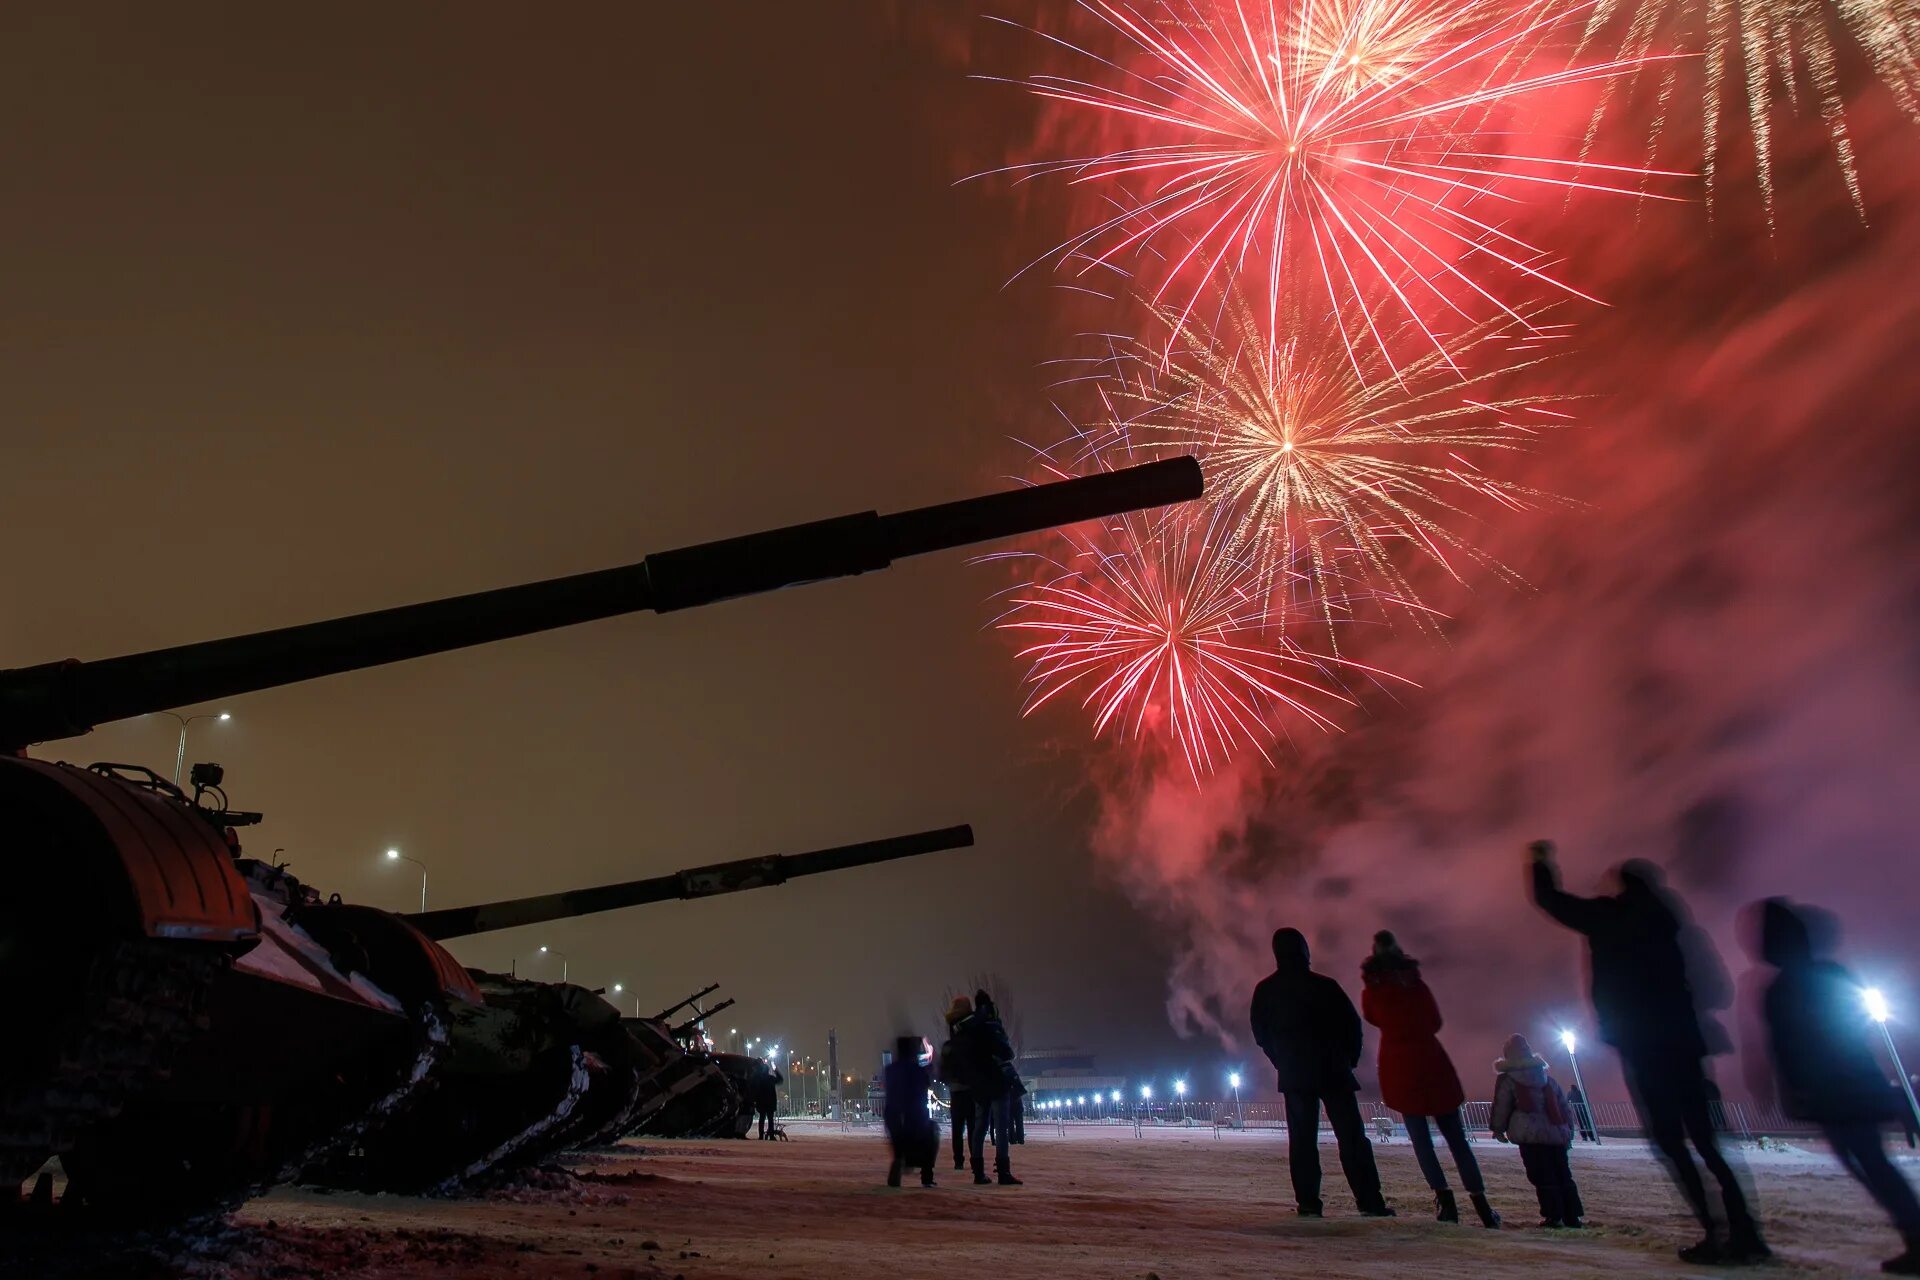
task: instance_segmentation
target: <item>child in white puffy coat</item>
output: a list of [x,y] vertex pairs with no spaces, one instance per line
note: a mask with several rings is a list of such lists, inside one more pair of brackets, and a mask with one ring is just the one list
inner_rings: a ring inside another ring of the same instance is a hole
[[1537,1194],[1544,1227],[1583,1227],[1584,1209],[1567,1160],[1574,1129],[1574,1114],[1560,1085],[1549,1075],[1546,1062],[1533,1053],[1525,1037],[1515,1033],[1506,1043],[1504,1056],[1494,1066],[1498,1073],[1490,1125],[1497,1140],[1519,1145],[1526,1173]]

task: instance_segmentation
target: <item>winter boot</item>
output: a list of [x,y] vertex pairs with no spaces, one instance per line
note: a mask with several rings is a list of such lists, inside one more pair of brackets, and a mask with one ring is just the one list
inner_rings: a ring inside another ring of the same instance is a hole
[[887,1177],[887,1186],[898,1189],[902,1184],[902,1168],[900,1160],[896,1159],[891,1162]]
[[931,1163],[921,1169],[921,1185],[924,1187],[934,1187],[936,1184]]
[[1003,1186],[1018,1186],[1023,1185],[1022,1181],[1016,1178],[1012,1173],[1009,1165],[1002,1164],[997,1168],[997,1184]]
[[1753,1227],[1745,1230],[1732,1233],[1722,1261],[1732,1265],[1757,1265],[1771,1260],[1773,1253]]
[[1455,1195],[1451,1190],[1444,1189],[1435,1191],[1436,1213],[1436,1221],[1454,1223],[1459,1222],[1459,1212]]
[[1388,1205],[1382,1198],[1370,1204],[1361,1206],[1359,1212],[1362,1217],[1382,1218],[1395,1217],[1397,1212]]
[[972,1167],[973,1175],[973,1184],[978,1185],[987,1185],[992,1181],[986,1174],[981,1163],[975,1162]]
[[1314,1201],[1309,1203],[1302,1203],[1297,1206],[1297,1216],[1304,1218],[1318,1219],[1324,1217],[1324,1204],[1320,1201]]
[[1470,1193],[1470,1199],[1483,1227],[1490,1229],[1498,1229],[1502,1222],[1501,1215],[1492,1207],[1485,1193]]
[[1679,1249],[1678,1254],[1681,1261],[1690,1265],[1709,1266],[1720,1265],[1725,1259],[1725,1249],[1717,1234],[1709,1233],[1699,1243]]

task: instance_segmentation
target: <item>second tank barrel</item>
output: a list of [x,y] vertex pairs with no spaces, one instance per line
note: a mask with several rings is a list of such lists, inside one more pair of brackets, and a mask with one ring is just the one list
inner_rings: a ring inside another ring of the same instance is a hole
[[666,900],[695,898],[743,891],[785,883],[788,879],[867,865],[973,845],[972,827],[962,825],[792,855],[759,857],[720,863],[633,881],[465,907],[443,909],[408,915],[408,922],[434,940],[451,939]]
[[89,662],[67,661],[0,672],[0,752],[86,732],[97,724],[642,610],[665,612],[804,583],[883,569],[898,558],[1196,498],[1204,488],[1199,465],[1189,456],[888,515],[871,511],[653,554],[636,564],[280,629]]

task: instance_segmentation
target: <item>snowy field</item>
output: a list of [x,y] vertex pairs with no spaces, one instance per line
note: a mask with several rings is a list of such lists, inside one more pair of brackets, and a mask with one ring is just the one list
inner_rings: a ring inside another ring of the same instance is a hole
[[[1595,1228],[1582,1233],[1542,1231],[1515,1150],[1484,1141],[1477,1147],[1507,1230],[1437,1224],[1406,1142],[1376,1145],[1396,1221],[1355,1218],[1330,1146],[1326,1147],[1328,1218],[1304,1222],[1293,1216],[1283,1137],[1261,1132],[1089,1130],[1060,1134],[1038,1125],[1014,1157],[1024,1188],[976,1187],[946,1167],[935,1190],[884,1188],[884,1151],[877,1137],[795,1123],[790,1142],[642,1142],[587,1156],[487,1196],[441,1201],[283,1189],[247,1205],[215,1252],[174,1258],[149,1275],[326,1277],[330,1280],[398,1280],[403,1277],[555,1277],[564,1280],[628,1280],[633,1277],[789,1277],[825,1280],[930,1276],[960,1280],[1246,1277],[1609,1277],[1701,1274],[1674,1259],[1692,1231],[1645,1146],[1624,1141],[1577,1148],[1573,1161]],[[1744,1152],[1779,1261],[1767,1274],[1862,1275],[1899,1249],[1897,1238],[1868,1200],[1821,1149]]]

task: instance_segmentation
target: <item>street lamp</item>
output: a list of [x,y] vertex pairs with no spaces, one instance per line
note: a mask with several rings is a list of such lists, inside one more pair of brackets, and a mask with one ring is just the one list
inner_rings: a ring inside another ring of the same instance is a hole
[[1884,993],[1876,988],[1868,988],[1861,993],[1869,1015],[1880,1027],[1897,1076],[1916,1119],[1920,1122],[1920,1105],[1891,1035],[1888,1023],[1890,1016],[1890,1007]]
[[389,848],[386,852],[386,858],[390,861],[406,861],[420,868],[421,874],[421,911],[425,912],[427,908],[427,869],[424,863],[416,859],[404,855],[396,848]]
[[210,713],[202,713],[183,717],[177,713],[166,711],[155,713],[175,719],[180,728],[175,764],[172,780],[177,788],[179,784],[186,751],[188,725],[199,720],[214,720],[222,722],[231,720],[231,714],[226,712]]
[[1237,1071],[1229,1074],[1229,1082],[1234,1098],[1236,1114],[1236,1128],[1244,1129],[1244,1122],[1239,1094],[1241,1083],[1241,1076]]
[[538,949],[541,954],[552,954],[560,957],[562,965],[562,983],[568,982],[568,959],[565,952],[552,950],[548,946],[543,944]]
[[1594,1121],[1590,1096],[1585,1089],[1576,1050],[1577,1038],[1572,1029],[1563,1029],[1560,1034],[1560,1040],[1569,1056],[1575,1078],[1576,1088],[1581,1097],[1580,1108],[1576,1109],[1576,1122],[1579,1118],[1578,1111],[1583,1108],[1586,1114],[1588,1131],[1593,1135],[1593,1140],[1596,1145],[1601,1144],[1597,1126]]
[[1184,1100],[1187,1088],[1185,1080],[1175,1080],[1174,1085],[1174,1090],[1179,1103],[1180,1114],[1183,1120],[1185,1119]]
[[1122,1100],[1122,1094],[1120,1090],[1116,1089],[1110,1093],[1110,1101],[1116,1105],[1120,1104]]
[[[635,1015],[636,1019],[641,1016],[639,998],[636,992],[634,996],[635,1006]],[[612,985],[611,990],[616,995],[620,994],[623,990],[623,985],[617,982]]]

